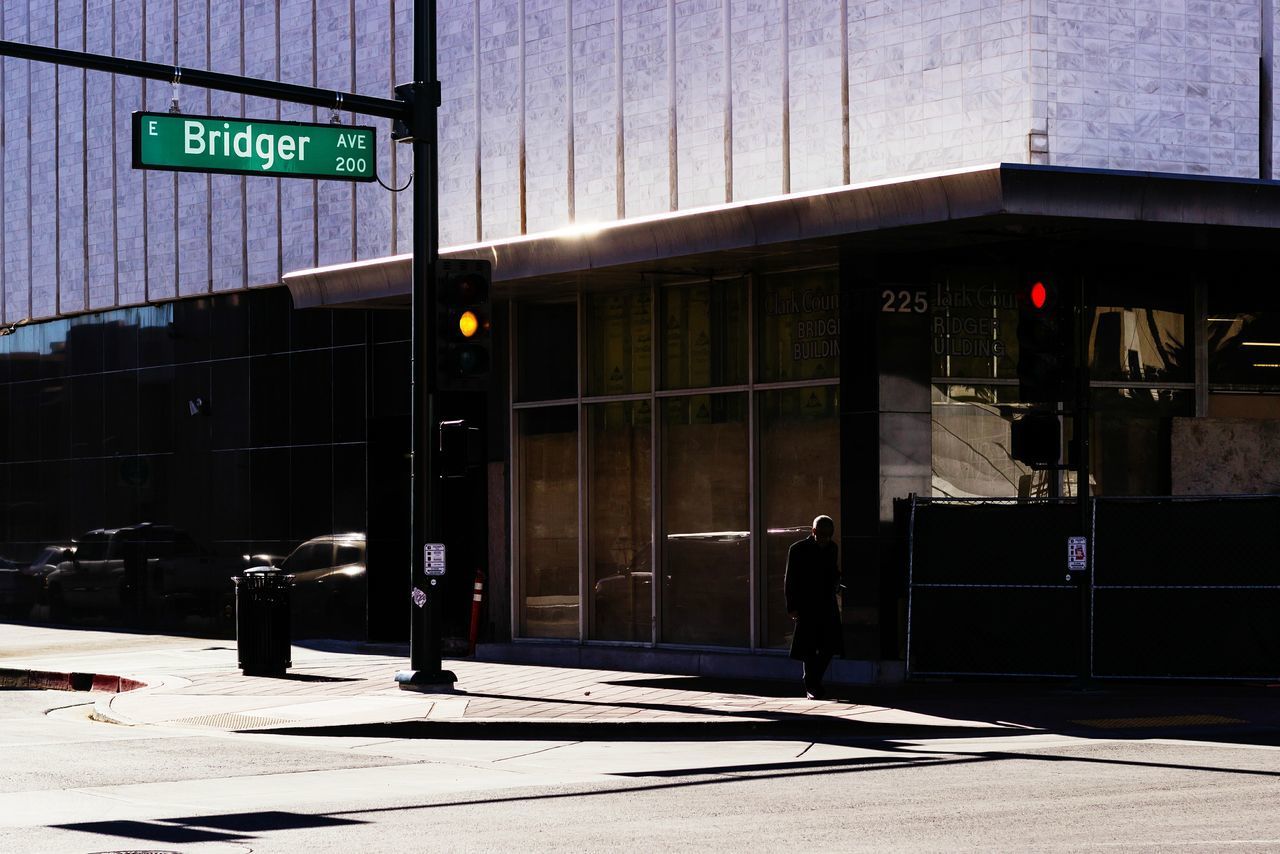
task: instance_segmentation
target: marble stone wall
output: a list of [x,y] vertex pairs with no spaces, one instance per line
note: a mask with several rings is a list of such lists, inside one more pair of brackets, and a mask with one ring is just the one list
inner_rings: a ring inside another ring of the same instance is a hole
[[1173,418],[1171,453],[1172,490],[1175,495],[1280,494],[1280,421],[1266,419],[1202,418]]
[[[1276,130],[1267,124],[1280,100],[1262,72],[1273,60],[1274,0],[801,0],[438,0],[441,244],[452,246],[583,224],[1003,161],[1257,178]],[[273,284],[288,270],[408,252],[412,226],[410,198],[373,185],[133,171],[129,112],[169,108],[170,84],[0,59],[4,202],[0,207],[0,319],[10,322]],[[412,0],[27,0],[2,4],[0,37],[388,96],[412,75]],[[330,111],[181,87],[185,112],[326,121]],[[408,148],[389,141],[390,122],[342,114],[341,118],[379,127],[378,171],[386,182],[402,186],[411,171]]]

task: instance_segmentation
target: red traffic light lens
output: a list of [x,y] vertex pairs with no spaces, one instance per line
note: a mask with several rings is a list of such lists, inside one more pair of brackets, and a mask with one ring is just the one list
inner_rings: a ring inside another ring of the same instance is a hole
[[1032,286],[1029,293],[1031,304],[1037,309],[1041,309],[1045,306],[1047,299],[1047,290],[1043,282],[1037,281]]

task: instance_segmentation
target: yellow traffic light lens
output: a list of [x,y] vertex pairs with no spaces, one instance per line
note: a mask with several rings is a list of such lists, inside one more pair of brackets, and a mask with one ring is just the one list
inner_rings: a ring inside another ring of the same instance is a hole
[[459,317],[458,324],[459,330],[464,337],[469,338],[475,334],[479,326],[478,318],[472,311],[466,311]]

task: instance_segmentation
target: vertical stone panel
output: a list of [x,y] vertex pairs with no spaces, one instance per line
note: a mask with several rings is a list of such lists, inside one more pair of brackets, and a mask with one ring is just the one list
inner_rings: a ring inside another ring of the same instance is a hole
[[568,146],[566,116],[567,68],[567,33],[564,0],[526,0],[525,52],[526,156],[527,229],[531,234],[565,226],[568,221]]
[[[279,281],[279,219],[278,188],[281,178],[247,177],[245,185],[247,229],[248,284],[252,286],[273,284]],[[244,0],[244,66],[246,75],[276,80],[277,72],[276,4],[270,0]],[[268,99],[246,98],[245,113],[246,118],[273,119],[277,117],[277,103]]]
[[[389,62],[392,68],[392,85],[413,81],[413,13],[412,0],[394,0],[394,28],[393,55]],[[394,194],[395,216],[395,232],[393,236],[393,253],[402,254],[411,252],[413,216],[411,191]],[[397,145],[394,179],[396,187],[404,186],[413,172],[411,144]],[[468,0],[450,0],[450,2],[463,2],[469,4]]]
[[[55,111],[56,67],[46,63],[30,63],[30,224],[32,247],[30,267],[30,286],[32,290],[32,314],[34,318],[51,317],[57,312],[57,277],[58,245],[57,222],[58,205],[54,178],[57,167],[56,135],[60,132]],[[55,42],[55,18],[51,8],[33,9],[29,22],[29,39],[31,43],[52,46]]]
[[781,139],[782,129],[782,46],[780,42],[782,0],[732,0],[731,49],[733,100],[733,176],[734,200],[739,201],[779,194],[782,190]]
[[[207,293],[211,289],[210,250],[210,179],[208,175],[193,173],[178,173],[177,203],[179,231],[178,292],[182,296]],[[209,15],[205,0],[179,0],[178,13],[179,32],[178,47],[178,61],[183,67],[209,68]],[[211,115],[209,90],[184,85],[180,92],[183,113]]]
[[839,4],[826,0],[792,0],[789,31],[790,43],[791,176],[793,192],[837,186],[843,182],[842,129],[842,111],[840,85],[842,22]]
[[[177,264],[175,203],[176,173],[150,171],[145,174],[146,211],[147,301],[159,301],[175,297]],[[175,63],[174,26],[174,0],[145,0],[146,20],[146,60],[161,63]],[[173,93],[171,85],[156,81],[145,82],[146,110],[163,112],[168,109]]]
[[[116,258],[113,186],[114,146],[115,125],[111,75],[91,71],[86,73],[84,100],[88,134],[85,147],[85,168],[87,176],[86,216],[87,220],[87,273],[89,309],[113,307],[116,297]],[[85,50],[92,53],[113,55],[111,19],[113,12],[113,0],[88,0],[85,7],[88,19]]]
[[[212,175],[210,204],[212,253],[212,286],[215,291],[239,289],[246,285],[244,256],[246,238],[243,219],[245,178],[238,176]],[[215,0],[214,11],[217,23],[210,30],[210,66],[215,72],[241,74],[241,0]],[[211,92],[211,112],[215,115],[244,116],[244,97],[235,94]]]
[[[361,0],[355,20],[355,38],[356,78],[353,91],[380,97],[393,97],[388,49],[391,37],[390,5],[384,0],[372,2]],[[392,195],[376,183],[355,184],[356,202],[356,256],[361,259],[373,259],[391,254],[391,221]],[[390,137],[391,125],[389,121],[366,116],[355,116],[355,123],[363,125],[371,125],[377,127],[377,147],[367,155],[376,163],[376,171],[383,181],[389,182],[391,175],[390,161],[394,154]]]
[[474,61],[475,57],[474,18],[472,2],[453,2],[440,5],[437,15],[438,71],[442,89],[442,103],[439,113],[439,180],[438,184],[440,245],[447,246],[474,242],[476,233],[475,194],[476,190],[475,169],[476,122]]
[[[130,113],[142,103],[143,81],[121,75],[114,78],[116,105],[114,147],[115,182],[114,197],[116,224],[116,253],[118,296],[121,305],[139,304],[146,299],[146,252],[144,220],[144,182],[146,173],[132,168],[132,125]],[[142,28],[143,0],[115,0],[115,55],[125,58],[141,59],[143,55]]]
[[519,234],[519,136],[520,132],[519,97],[521,51],[517,0],[480,0],[481,98],[481,136],[483,145],[481,158],[482,228],[483,240]]
[[678,153],[678,201],[682,209],[721,203],[725,197],[724,123],[725,105],[723,3],[730,0],[678,0],[675,7],[676,21],[676,106]]
[[[8,323],[29,317],[31,236],[28,227],[29,205],[29,167],[30,149],[27,125],[29,113],[27,92],[31,63],[21,60],[4,58],[4,113],[3,184],[4,230],[4,318]],[[5,39],[24,42],[28,37],[26,4],[5,3],[2,10]]]
[[628,218],[670,210],[669,175],[669,102],[667,78],[670,49],[667,43],[667,0],[629,0],[623,3],[623,107],[625,118],[625,213]]
[[617,122],[615,34],[618,23],[614,19],[614,3],[610,0],[573,0],[573,117],[575,164],[574,168],[576,221],[580,224],[616,220],[617,202],[616,126]]
[[[320,181],[316,183],[316,238],[318,246],[318,264],[325,265],[354,260],[354,188],[350,182]],[[353,84],[351,65],[352,50],[350,9],[346,2],[326,2],[317,8],[316,84],[323,88],[332,88],[337,91],[351,91]],[[343,124],[352,124],[352,114],[340,113]],[[328,111],[321,111],[320,120],[328,121]]]
[[[281,236],[281,266],[284,273],[315,267],[317,263],[317,181],[308,179],[272,178],[279,183]],[[317,12],[316,0],[282,0],[279,4],[280,39],[280,81],[309,86],[314,85],[313,16]],[[278,106],[281,120],[307,122],[328,121],[329,110],[319,111],[308,105],[284,102]],[[325,4],[327,9],[340,4]],[[329,14],[326,10],[318,24]]]
[[[57,73],[57,133],[58,225],[59,230],[57,287],[59,292],[58,307],[60,312],[75,312],[86,310],[85,220],[86,210],[85,184],[84,71],[69,67],[59,67]],[[83,0],[58,0],[57,47],[83,51]]]

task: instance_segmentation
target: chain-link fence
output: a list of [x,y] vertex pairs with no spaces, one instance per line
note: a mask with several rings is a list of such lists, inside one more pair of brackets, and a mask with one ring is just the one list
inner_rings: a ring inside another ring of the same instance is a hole
[[911,508],[910,532],[907,665],[910,675],[985,675],[1069,677],[1078,673],[1081,637],[1079,580],[1065,578],[1065,538],[1079,531],[1079,508],[1074,502],[916,498]]
[[1067,538],[1084,533],[1076,501],[914,498],[909,519],[907,663],[909,676],[952,675],[1127,678],[1273,679],[1280,671],[1280,496],[1207,498],[1100,498],[1092,500],[1087,572],[1068,570]]
[[1092,611],[1093,675],[1100,677],[1254,679],[1280,676],[1280,496],[1216,498],[1098,498],[1094,504]]

